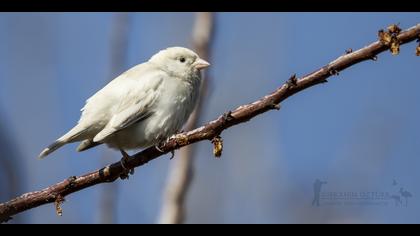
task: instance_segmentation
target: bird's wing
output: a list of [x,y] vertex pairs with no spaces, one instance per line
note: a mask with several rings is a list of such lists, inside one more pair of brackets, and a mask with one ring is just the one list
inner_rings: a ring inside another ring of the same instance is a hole
[[126,94],[121,99],[116,109],[115,113],[107,124],[93,139],[94,142],[100,142],[112,134],[146,118],[153,114],[153,107],[159,95],[159,88],[163,81],[163,75],[159,72],[147,72],[142,75],[140,80],[129,78],[131,81],[125,84]]

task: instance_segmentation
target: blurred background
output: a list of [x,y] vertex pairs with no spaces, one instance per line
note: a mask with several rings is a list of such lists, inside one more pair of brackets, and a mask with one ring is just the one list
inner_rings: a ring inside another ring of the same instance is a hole
[[[415,56],[415,42],[402,46],[400,55],[381,54],[376,62],[368,61],[354,66],[331,78],[329,83],[316,86],[286,100],[279,112],[270,112],[223,132],[224,150],[221,160],[213,158],[211,142],[194,143],[194,173],[186,199],[186,223],[420,223],[420,188],[417,181],[420,177],[420,111],[419,102],[420,70],[419,58]],[[82,153],[75,152],[76,144],[67,145],[40,162],[36,157],[41,150],[72,127],[78,120],[85,101],[110,80],[127,69],[146,60],[159,50],[175,45],[189,47],[196,14],[192,13],[0,13],[0,200],[4,201],[19,194],[40,189],[73,175],[80,175],[119,160],[120,154],[101,146]],[[294,73],[302,77],[341,55],[349,48],[358,49],[377,39],[377,30],[396,22],[404,29],[420,22],[420,13],[215,13],[211,42],[207,92],[198,123],[202,124],[239,105],[254,101],[278,87]],[[47,205],[21,213],[12,223],[158,223],[170,165],[178,159],[169,161],[169,154],[137,169],[135,174],[127,181],[95,186],[68,196],[63,206],[63,217],[57,217],[53,205]],[[320,199],[320,206],[313,206],[315,179],[327,182],[322,185],[322,192],[385,192],[399,196],[403,203],[398,205],[391,198],[381,205],[356,201],[351,205]]]

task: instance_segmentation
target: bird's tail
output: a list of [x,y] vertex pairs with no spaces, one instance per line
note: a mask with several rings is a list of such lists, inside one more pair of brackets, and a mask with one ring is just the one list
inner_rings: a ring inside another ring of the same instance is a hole
[[51,144],[40,153],[38,157],[39,159],[43,159],[44,158],[51,153],[67,143],[68,142],[60,141],[60,139]]
[[51,144],[40,153],[38,157],[40,159],[42,159],[59,148],[68,143],[70,143],[78,141],[83,140],[83,135],[86,131],[87,130],[82,127],[78,126],[76,126],[67,133],[58,139],[53,143]]
[[77,150],[79,152],[84,151],[86,150],[102,144],[102,143],[95,142],[94,143],[92,139],[87,139],[83,141],[82,141],[78,147]]

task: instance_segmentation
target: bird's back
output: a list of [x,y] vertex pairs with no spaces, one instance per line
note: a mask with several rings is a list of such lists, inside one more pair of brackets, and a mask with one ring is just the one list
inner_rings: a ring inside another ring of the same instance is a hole
[[149,63],[142,63],[128,70],[110,82],[103,88],[96,93],[87,100],[85,106],[81,109],[82,113],[81,117],[78,123],[85,128],[89,128],[94,133],[98,133],[101,129],[105,127],[112,117],[119,112],[125,109],[130,105],[131,101],[136,99],[141,93],[145,86],[149,86],[154,74],[160,70],[156,70],[155,66]]

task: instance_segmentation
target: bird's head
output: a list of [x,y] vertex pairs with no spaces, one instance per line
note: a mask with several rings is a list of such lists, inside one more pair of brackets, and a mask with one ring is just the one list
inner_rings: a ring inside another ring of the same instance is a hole
[[206,61],[200,58],[196,53],[189,49],[181,47],[171,47],[166,49],[162,50],[150,58],[149,62],[155,63],[156,64],[169,73],[181,78],[187,78],[191,75],[197,74],[200,70],[205,68],[211,65]]

